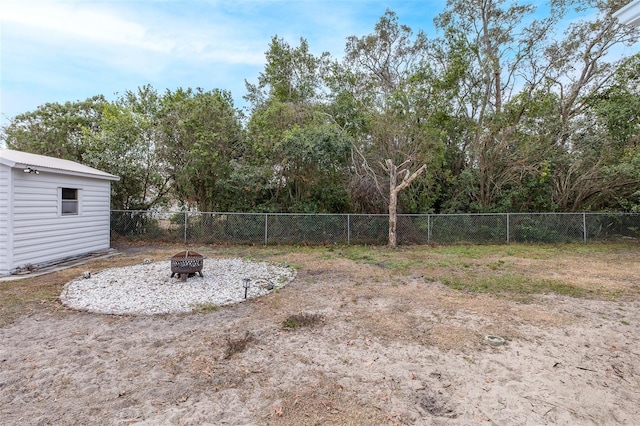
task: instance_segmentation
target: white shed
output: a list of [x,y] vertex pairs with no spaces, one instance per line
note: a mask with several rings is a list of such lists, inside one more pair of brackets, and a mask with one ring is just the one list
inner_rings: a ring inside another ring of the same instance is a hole
[[0,148],[0,275],[6,275],[29,265],[37,266],[110,248],[110,182],[120,180],[117,176],[71,161]]

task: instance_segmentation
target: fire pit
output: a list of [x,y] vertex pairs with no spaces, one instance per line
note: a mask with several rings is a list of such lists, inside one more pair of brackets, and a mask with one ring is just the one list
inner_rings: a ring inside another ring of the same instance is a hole
[[193,276],[197,273],[201,277],[203,277],[202,270],[204,256],[196,252],[187,250],[176,254],[171,257],[171,277],[177,274],[181,281],[186,281],[188,276]]

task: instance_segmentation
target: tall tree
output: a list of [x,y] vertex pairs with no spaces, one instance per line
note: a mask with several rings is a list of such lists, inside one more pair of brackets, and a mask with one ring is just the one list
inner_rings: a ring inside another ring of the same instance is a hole
[[444,34],[444,40],[438,44],[441,56],[453,60],[463,59],[466,66],[460,78],[459,104],[464,107],[457,109],[463,122],[473,122],[472,131],[462,136],[469,141],[464,144],[468,151],[468,163],[473,179],[472,191],[464,188],[481,211],[491,209],[501,197],[507,187],[516,183],[520,172],[513,165],[520,161],[511,140],[514,129],[523,115],[512,109],[506,115],[504,109],[518,93],[521,101],[526,101],[544,78],[545,64],[540,64],[537,59],[559,17],[559,10],[552,7],[549,17],[540,20],[532,19],[536,8],[531,4],[508,3],[504,0],[491,0],[475,1],[449,0],[446,10],[436,18],[436,25]]
[[223,182],[232,174],[232,166],[242,153],[244,138],[240,113],[234,106],[231,94],[227,91],[216,89],[207,92],[200,89],[194,91],[178,89],[175,93],[168,92],[165,96],[163,119],[160,126],[165,133],[166,139],[162,154],[172,180],[174,193],[178,200],[195,207],[201,211],[227,211],[233,199]]
[[343,212],[348,210],[350,203],[346,185],[350,163],[351,139],[320,107],[273,100],[254,112],[248,126],[248,137],[252,151],[250,156],[245,157],[261,174],[260,184],[253,185],[263,189],[264,202],[270,205],[269,209],[290,212]]
[[613,146],[606,146],[608,138],[601,133],[601,126],[594,126],[590,100],[597,94],[607,90],[624,58],[611,60],[611,52],[614,47],[623,44],[628,45],[637,41],[638,32],[630,27],[620,25],[612,15],[619,2],[606,0],[591,2],[577,2],[580,8],[595,7],[597,13],[594,19],[573,22],[565,32],[564,38],[550,45],[545,54],[551,66],[547,80],[552,83],[549,90],[560,95],[558,112],[561,125],[560,132],[554,135],[556,144],[565,151],[568,164],[554,169],[553,178],[555,184],[554,199],[561,210],[586,210],[598,207],[603,197],[619,191],[623,180],[610,178],[603,172],[617,161],[608,154],[615,151]]
[[153,87],[147,85],[138,88],[137,91],[127,91],[113,103],[105,103],[102,112],[101,128],[99,132],[85,132],[84,137],[86,149],[83,160],[94,167],[107,170],[121,177],[120,181],[112,183],[112,208],[130,210],[146,210],[168,201],[171,180],[165,170],[165,164],[159,154],[164,142],[164,137],[159,127],[162,108],[162,98]]
[[360,109],[359,128],[353,128],[353,123],[344,122],[357,138],[354,148],[357,154],[354,164],[361,182],[371,182],[370,188],[376,188],[379,195],[383,197],[389,213],[389,246],[393,247],[397,245],[396,229],[397,223],[398,194],[426,171],[426,164],[421,163],[430,147],[437,145],[428,126],[429,118],[416,102],[416,94],[421,93],[420,67],[424,58],[428,55],[426,36],[421,31],[415,35],[410,28],[400,24],[397,15],[388,9],[375,26],[374,33],[360,38],[354,36],[348,37],[344,63],[338,69],[333,84],[336,102],[346,102]]
[[251,174],[261,179],[252,186],[261,188],[268,209],[293,212],[342,212],[349,208],[349,196],[345,189],[350,149],[350,139],[325,111],[321,101],[325,89],[324,74],[329,62],[327,52],[318,57],[310,53],[308,43],[302,38],[298,47],[292,47],[279,37],[273,37],[266,55],[265,71],[260,74],[257,85],[246,83],[248,92],[245,98],[252,103],[253,110],[248,126],[248,144],[251,148],[251,154],[245,157],[259,173]]
[[318,57],[310,53],[307,39],[301,38],[299,46],[295,47],[291,46],[283,39],[273,35],[268,50],[265,54],[266,62],[264,72],[259,73],[257,85],[245,81],[247,92],[245,99],[252,104],[253,109],[260,107],[269,101],[288,102],[296,104],[307,104],[316,102],[323,90],[323,77],[329,63],[329,54],[325,52]]
[[[473,122],[474,132],[465,134],[469,138],[467,164],[459,190],[467,194],[482,211],[542,206],[575,209],[582,204],[568,201],[584,198],[569,194],[575,186],[598,180],[596,171],[605,165],[575,148],[580,143],[586,103],[589,94],[597,92],[611,77],[615,64],[607,62],[607,55],[615,45],[634,40],[632,30],[620,28],[611,18],[612,2],[578,0],[570,2],[554,1],[549,3],[550,12],[544,19],[534,19],[535,8],[531,5],[494,0],[467,2],[451,0],[436,21],[439,28],[444,31],[444,42],[438,44],[446,49],[445,57],[460,58],[460,50],[473,53],[464,57],[473,59],[461,79],[461,103],[466,107],[459,110],[464,120]],[[570,6],[585,11],[601,10],[596,20],[572,22],[563,38],[556,37],[558,23]],[[526,189],[538,192],[551,189],[554,194],[553,199],[539,203],[526,195]],[[579,175],[592,176],[588,179],[577,179]],[[549,126],[539,126],[542,121]]]
[[103,96],[99,95],[81,101],[61,103],[47,103],[38,107],[33,111],[20,114],[11,119],[9,124],[2,129],[2,139],[7,143],[7,148],[38,154],[82,162],[86,149],[84,138],[84,134],[99,132],[101,123],[103,106],[106,101]]

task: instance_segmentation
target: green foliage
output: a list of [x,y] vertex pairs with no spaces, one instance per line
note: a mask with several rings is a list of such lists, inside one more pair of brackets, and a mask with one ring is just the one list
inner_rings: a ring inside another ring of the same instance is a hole
[[185,203],[195,206],[201,211],[227,211],[233,197],[222,184],[232,172],[231,163],[242,155],[244,140],[244,134],[240,121],[240,114],[233,106],[233,102],[230,92],[216,90],[205,92],[199,89],[195,91],[180,89],[174,93],[169,92],[165,95],[163,119],[160,124],[167,137],[163,150],[163,158],[172,181],[175,197]]
[[94,134],[100,132],[103,106],[106,101],[101,94],[82,101],[60,103],[47,103],[39,107],[34,111],[20,114],[10,120],[9,124],[2,129],[2,137],[8,148],[16,150],[66,159],[79,162],[83,162],[87,148],[84,143],[84,135],[88,133]]
[[158,125],[162,99],[152,87],[147,85],[139,88],[136,92],[128,91],[113,104],[105,103],[102,110],[101,132],[84,132],[84,144],[87,150],[84,156],[85,163],[119,176],[120,180],[112,183],[111,205],[115,209],[146,210],[166,202],[169,189],[169,179],[165,171],[158,149],[164,142],[164,137]]
[[313,107],[280,102],[274,100],[255,112],[249,124],[249,139],[252,146],[254,169],[261,172],[251,186],[258,188],[269,199],[265,201],[272,207],[266,210],[286,212],[346,212],[350,204],[350,199],[347,187],[351,142],[350,138],[336,125],[328,120],[327,116]]
[[322,78],[328,65],[328,53],[324,53],[320,57],[316,57],[310,53],[308,43],[304,38],[300,38],[300,46],[293,48],[284,40],[274,35],[269,46],[269,50],[265,53],[266,63],[264,72],[260,73],[257,84],[251,84],[245,81],[247,93],[244,98],[251,103],[255,109],[262,107],[266,103],[272,101],[297,104],[308,103],[316,98],[323,85]]
[[207,303],[205,304],[201,304],[194,307],[193,312],[195,313],[204,314],[208,313],[215,312],[220,308],[217,304],[213,303]]
[[144,239],[163,239],[167,237],[160,228],[157,220],[152,217],[145,211],[112,211],[110,217],[110,230],[117,235],[133,237]]
[[626,148],[630,142],[637,142],[640,131],[640,92],[640,54],[636,54],[621,63],[615,73],[613,84],[590,97],[589,101],[599,119],[606,127],[608,132],[614,143],[612,155],[616,155]]
[[[120,176],[121,180],[112,184],[112,207],[118,209],[148,209],[171,204],[205,211],[385,213],[392,201],[392,182],[398,185],[405,175],[425,164],[428,170],[397,194],[399,213],[508,212],[619,210],[640,211],[640,114],[640,54],[612,62],[616,46],[637,42],[638,30],[617,24],[610,14],[621,2],[599,1],[551,2],[544,17],[533,4],[450,0],[436,19],[437,39],[403,25],[397,13],[387,9],[369,34],[348,36],[342,61],[333,60],[328,52],[316,56],[304,37],[297,46],[273,35],[265,55],[265,67],[255,83],[246,83],[251,116],[246,118],[234,107],[231,93],[222,90],[180,89],[159,93],[149,85],[125,93],[112,103],[100,95],[76,102],[48,103],[13,118],[2,130],[1,138],[9,148],[78,161]],[[354,222],[356,240],[371,243],[390,221]],[[523,225],[515,231],[526,241],[548,241],[566,236]],[[477,236],[489,242],[503,238],[492,224],[479,224]],[[423,223],[407,223],[410,241],[422,241],[427,231]],[[569,6],[583,10],[585,19],[565,24]],[[221,221],[203,222],[203,228],[220,228]],[[249,226],[249,235],[257,232],[258,223]],[[387,167],[386,159],[405,168]],[[559,25],[568,25],[562,37]]]

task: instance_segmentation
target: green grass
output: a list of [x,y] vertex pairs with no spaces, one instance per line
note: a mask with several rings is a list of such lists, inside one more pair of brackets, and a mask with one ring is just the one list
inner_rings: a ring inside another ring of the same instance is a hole
[[424,257],[419,254],[420,249],[414,247],[404,250],[391,250],[385,247],[357,246],[349,246],[338,252],[341,256],[357,263],[374,265],[394,271],[407,271],[418,265],[426,263]]
[[195,306],[193,310],[194,313],[201,313],[201,314],[213,312],[217,311],[219,308],[218,304],[212,303],[205,303],[207,304],[203,304]]
[[474,259],[480,259],[487,256],[516,257],[536,259],[546,259],[555,255],[595,255],[620,251],[637,250],[637,243],[591,243],[587,244],[577,243],[567,243],[565,244],[521,244],[499,245],[448,245],[438,246],[431,250],[433,253],[443,255],[449,257],[454,257]]
[[527,296],[535,294],[541,294],[552,293],[574,297],[585,297],[589,292],[556,280],[546,279],[536,279],[521,275],[508,274],[498,275],[480,275],[468,274],[462,277],[458,276],[444,277],[441,281],[452,289],[474,293],[487,293],[502,296]]

